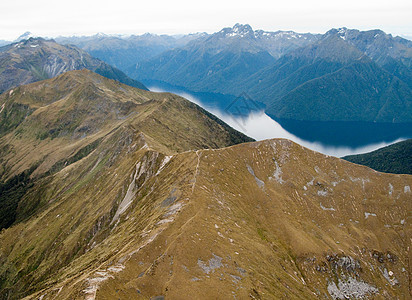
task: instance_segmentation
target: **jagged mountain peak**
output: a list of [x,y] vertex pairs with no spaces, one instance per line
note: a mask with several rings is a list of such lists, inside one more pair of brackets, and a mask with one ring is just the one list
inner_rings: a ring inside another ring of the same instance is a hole
[[309,59],[325,59],[334,61],[339,62],[347,62],[355,60],[365,55],[354,46],[346,41],[346,36],[342,30],[342,35],[338,35],[338,30],[335,29],[334,33],[331,31],[326,34],[319,40],[311,44],[306,47],[299,48],[286,55],[289,57],[305,57]]
[[21,35],[15,40],[16,42],[29,39],[29,38],[36,37],[38,37],[34,35],[34,34],[29,31],[26,32]]
[[232,28],[228,27],[223,29],[219,32],[217,34],[224,37],[238,37],[242,38],[247,37],[254,37],[254,32],[252,28],[249,24],[245,24],[245,25],[238,23],[236,23]]
[[261,30],[255,30],[248,24],[244,24],[236,23],[232,28],[228,27],[223,29],[219,32],[228,37],[239,37],[244,38],[246,37],[260,39],[264,38],[267,39],[283,39],[281,38],[290,39],[297,39],[301,38],[305,36],[304,34],[300,34],[293,31],[278,31],[274,32]]
[[342,39],[346,39],[346,37],[348,37],[352,38],[361,35],[367,38],[371,37],[375,39],[379,37],[393,38],[391,34],[387,34],[383,31],[379,29],[374,29],[365,31],[361,31],[356,29],[349,29],[346,27],[341,27],[339,28],[333,28],[326,32],[325,36],[336,35],[342,38]]
[[356,33],[359,33],[359,30],[349,29],[346,27],[342,27],[338,28],[333,28],[326,32],[324,36],[325,37],[336,36],[344,40],[346,40],[348,36],[348,35],[352,35]]
[[[10,45],[15,48],[21,48],[30,47],[30,45],[34,45],[37,41],[37,43],[41,43],[45,41],[43,38],[37,37],[30,37],[26,39],[17,40],[11,44]],[[33,48],[35,48],[34,46]]]
[[398,59],[401,58],[400,62],[407,66],[411,66],[412,56],[412,52],[411,43],[400,37],[394,37],[390,34],[388,34],[379,29],[375,29],[363,31],[355,29],[349,29],[345,27],[329,30],[323,37],[323,39],[327,39],[331,37],[338,37],[352,45],[381,65],[388,63],[388,58]]
[[295,40],[303,39],[307,39],[316,35],[298,33],[290,30],[288,31],[282,31],[280,30],[275,32],[262,30],[255,30],[248,24],[243,24],[237,23],[232,27],[224,28],[220,31],[215,34],[217,35],[227,37],[233,37],[254,39],[265,40],[273,40],[273,41],[282,39],[287,40],[297,39]]
[[252,27],[248,24],[243,24],[237,23],[232,27],[234,28],[232,28],[234,32],[253,32],[253,31]]
[[340,27],[338,28],[332,28],[325,33],[326,35],[335,34],[343,34],[349,31],[355,30],[353,31],[357,31],[359,30],[349,29],[346,27]]
[[109,35],[106,34],[102,32],[97,32],[99,33],[95,34],[95,37],[100,38],[108,37]]
[[281,31],[281,30],[274,32],[267,31],[261,30],[256,30],[255,33],[255,37],[258,39],[265,39],[277,41],[282,40],[296,40],[296,41],[301,40],[314,39],[312,38],[316,35],[299,33],[292,31]]

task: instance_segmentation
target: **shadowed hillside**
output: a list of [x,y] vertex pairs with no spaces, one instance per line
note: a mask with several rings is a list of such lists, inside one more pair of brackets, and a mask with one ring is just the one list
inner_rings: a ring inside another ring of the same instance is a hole
[[356,155],[353,155],[342,157],[346,160],[357,164],[364,165],[381,172],[403,174],[412,174],[412,139],[393,144],[388,146],[368,153]]

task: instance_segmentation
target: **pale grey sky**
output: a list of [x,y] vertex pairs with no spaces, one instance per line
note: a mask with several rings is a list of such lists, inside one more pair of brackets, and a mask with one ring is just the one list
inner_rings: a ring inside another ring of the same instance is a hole
[[199,2],[191,0],[147,0],[143,1],[121,0],[112,1],[104,0],[71,0],[67,1],[49,0],[0,0],[0,39],[13,40],[26,31],[30,31],[36,35],[51,37],[62,35],[90,35],[99,32],[110,34],[141,34],[146,32],[172,34],[198,32],[214,32],[237,23],[248,23],[255,29],[261,29],[269,31],[284,30],[293,30],[299,32],[323,33],[331,28],[344,27],[366,30],[379,28],[394,35],[403,35],[412,36],[412,0],[347,0],[341,1],[309,0],[265,1],[260,0],[236,1],[212,0]]

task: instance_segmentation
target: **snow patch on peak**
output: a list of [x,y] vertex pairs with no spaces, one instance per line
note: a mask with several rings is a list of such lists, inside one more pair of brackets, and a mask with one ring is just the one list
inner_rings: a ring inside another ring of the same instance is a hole
[[252,27],[248,24],[243,24],[245,25],[238,23],[233,26],[232,30],[238,32],[253,32],[253,31]]
[[348,31],[349,30],[345,27],[341,27],[343,28],[339,28],[337,33],[339,37],[343,40],[346,40],[347,35]]
[[341,27],[343,28],[339,28],[338,31],[339,34],[346,34],[347,30],[347,28],[345,27]]
[[325,34],[328,36],[336,36],[344,40],[346,40],[350,31],[354,31],[342,26],[341,28],[334,28],[330,30]]
[[240,37],[244,37],[247,35],[253,35],[255,34],[252,28],[249,24],[242,25],[242,24],[237,23],[231,28],[226,28],[221,31],[222,32],[227,36],[230,37],[238,36]]
[[102,32],[99,32],[94,36],[99,37],[107,37],[108,35]]
[[32,33],[28,31],[24,33],[17,38],[14,42],[19,42],[25,40],[27,40],[31,38],[35,38],[39,37],[37,36]]

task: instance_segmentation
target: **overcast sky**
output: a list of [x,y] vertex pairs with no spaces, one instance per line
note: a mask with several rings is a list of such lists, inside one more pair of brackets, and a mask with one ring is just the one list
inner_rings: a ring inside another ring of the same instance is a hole
[[379,28],[394,35],[412,36],[412,0],[345,0],[341,1],[329,0],[300,0],[272,1],[251,0],[245,1],[237,0],[210,0],[206,1],[184,0],[146,0],[142,1],[122,0],[111,1],[103,0],[72,0],[66,1],[52,0],[0,0],[0,39],[13,40],[23,33],[29,31],[40,36],[54,37],[60,35],[89,35],[101,32],[109,34],[141,34],[146,32],[171,34],[201,32],[211,33],[238,23],[248,23],[255,29],[261,29],[269,31],[284,30],[293,30],[299,32],[323,33],[331,28],[344,27],[366,30]]

